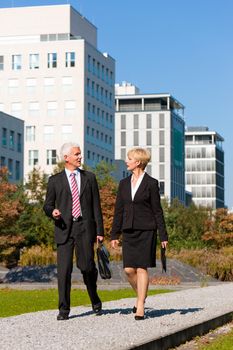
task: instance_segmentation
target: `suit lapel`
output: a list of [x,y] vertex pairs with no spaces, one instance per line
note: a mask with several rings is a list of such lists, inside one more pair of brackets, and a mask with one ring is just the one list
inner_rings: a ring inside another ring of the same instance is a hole
[[85,187],[87,183],[87,176],[86,178],[85,173],[84,171],[80,169],[81,183],[80,197],[81,197],[84,191]]
[[135,200],[135,197],[140,196],[144,191],[147,185],[148,181],[148,177],[147,173],[145,173],[141,183],[138,188],[135,194],[134,198]]
[[66,191],[72,196],[69,184],[65,170],[63,171],[62,172],[62,181],[63,189],[64,187]]

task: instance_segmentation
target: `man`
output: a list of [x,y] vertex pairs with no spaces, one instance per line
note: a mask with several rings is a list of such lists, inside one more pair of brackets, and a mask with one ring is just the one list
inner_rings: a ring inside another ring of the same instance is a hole
[[104,233],[102,216],[99,193],[97,182],[94,174],[80,169],[82,157],[80,147],[77,143],[66,143],[61,148],[61,157],[65,162],[65,169],[61,172],[49,178],[44,208],[45,213],[54,220],[55,226],[55,241],[57,245],[57,261],[58,281],[59,303],[59,313],[56,320],[66,320],[69,318],[70,304],[71,276],[73,267],[73,254],[75,250],[77,267],[80,269],[91,301],[93,310],[97,315],[101,315],[102,304],[97,292],[97,284],[96,286],[98,272],[95,265],[94,258],[94,241],[102,241]]

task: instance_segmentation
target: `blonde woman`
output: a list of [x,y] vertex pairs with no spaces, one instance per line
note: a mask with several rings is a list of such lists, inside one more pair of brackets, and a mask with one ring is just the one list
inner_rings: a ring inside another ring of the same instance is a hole
[[136,304],[133,308],[133,312],[136,313],[135,320],[144,320],[144,305],[147,294],[149,282],[148,267],[155,267],[156,261],[156,255],[157,229],[162,247],[166,248],[168,241],[168,237],[165,225],[162,207],[161,207],[158,181],[150,176],[144,171],[150,159],[150,153],[146,149],[140,148],[134,148],[128,151],[126,160],[127,170],[131,171],[132,175],[120,181],[115,207],[115,211],[111,236],[111,244],[113,248],[117,248],[120,234],[122,234],[123,267],[130,284],[137,294]]

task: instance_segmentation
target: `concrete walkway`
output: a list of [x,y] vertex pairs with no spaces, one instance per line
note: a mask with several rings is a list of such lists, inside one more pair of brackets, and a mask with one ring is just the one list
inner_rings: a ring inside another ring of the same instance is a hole
[[132,309],[135,299],[125,299],[103,303],[103,316],[94,316],[90,307],[74,307],[71,311],[70,319],[66,321],[56,321],[57,311],[45,311],[0,319],[0,348],[6,350],[29,350],[33,349],[54,350],[66,349],[73,350],[109,350],[144,349],[165,350],[176,346],[196,335],[200,335],[209,330],[232,320],[233,312],[233,283],[225,283],[215,286],[211,286],[202,288],[188,289],[172,293],[148,297],[146,301],[146,319],[142,321],[135,321]]

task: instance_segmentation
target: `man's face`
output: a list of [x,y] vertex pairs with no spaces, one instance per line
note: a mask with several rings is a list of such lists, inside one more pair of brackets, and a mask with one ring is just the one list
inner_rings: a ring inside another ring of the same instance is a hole
[[79,168],[81,165],[82,156],[81,155],[81,151],[79,147],[73,147],[68,155],[65,155],[64,158],[66,162],[66,167],[72,170]]

